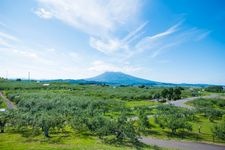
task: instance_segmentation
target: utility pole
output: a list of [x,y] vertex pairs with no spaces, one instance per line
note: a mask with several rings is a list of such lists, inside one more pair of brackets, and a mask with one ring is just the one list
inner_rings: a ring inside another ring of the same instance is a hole
[[30,83],[30,72],[28,72],[28,80]]
[[8,77],[8,69],[6,72],[6,77],[5,77],[7,81]]

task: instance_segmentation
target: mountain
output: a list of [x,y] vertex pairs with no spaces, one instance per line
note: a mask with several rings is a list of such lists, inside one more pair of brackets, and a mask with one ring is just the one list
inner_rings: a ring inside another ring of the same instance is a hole
[[90,82],[90,81],[94,82],[98,82],[102,83],[118,85],[159,85],[164,83],[162,83],[148,80],[136,77],[120,72],[106,72],[104,73],[92,78],[84,79],[85,80]]
[[71,79],[65,79],[47,80],[41,80],[44,82],[60,82],[76,84],[93,84],[100,85],[104,84],[111,85],[128,85],[126,86],[133,85],[140,85],[153,86],[172,87],[178,86],[185,87],[205,87],[212,86],[209,84],[195,84],[179,83],[181,84],[168,83],[153,81],[140,78],[136,77],[120,72],[106,72],[104,73],[99,75],[91,78],[77,80]]

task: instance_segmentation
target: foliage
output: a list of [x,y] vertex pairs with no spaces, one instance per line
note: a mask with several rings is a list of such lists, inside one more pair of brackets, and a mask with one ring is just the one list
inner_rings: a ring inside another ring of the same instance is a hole
[[157,112],[155,115],[155,122],[160,125],[161,128],[167,128],[171,129],[171,133],[174,134],[176,134],[177,130],[180,129],[185,129],[189,131],[192,130],[192,127],[189,121],[193,120],[193,116],[192,112],[191,112],[187,110],[170,105],[159,105],[157,108]]
[[191,104],[195,106],[196,107],[198,112],[202,114],[206,117],[211,121],[215,121],[213,120],[218,119],[222,117],[225,113],[224,109],[225,107],[225,99],[216,98],[212,99],[208,99],[201,98],[191,101]]
[[223,86],[210,86],[205,89],[205,90],[209,92],[214,92],[219,93],[223,92]]
[[0,108],[6,108],[7,106],[5,102],[3,100],[1,96],[0,99]]
[[225,140],[225,116],[222,117],[224,118],[220,121],[221,122],[213,126],[215,127],[212,128],[212,132],[214,136],[220,139]]
[[149,108],[147,107],[140,107],[138,111],[138,120],[137,124],[138,122],[138,127],[141,132],[145,132],[146,129],[150,129],[151,125],[150,126],[149,120],[147,114],[148,111],[149,113]]
[[[129,86],[123,87],[117,87],[98,85],[81,85],[62,83],[49,83],[49,86],[43,86],[43,83],[21,81],[21,82],[7,80],[5,81],[0,81],[0,88],[4,89],[4,94],[17,105],[17,109],[9,113],[6,122],[6,131],[25,133],[29,130],[29,134],[40,137],[41,133],[46,137],[52,137],[43,139],[54,139],[55,133],[63,134],[67,134],[66,130],[72,133],[76,133],[80,136],[99,137],[102,141],[135,144],[137,144],[141,133],[154,133],[160,132],[164,137],[169,130],[173,134],[179,135],[183,130],[190,134],[192,125],[196,127],[197,123],[193,123],[194,117],[198,112],[192,113],[194,112],[188,110],[169,105],[156,106],[161,103],[150,100],[153,99],[161,100],[163,91],[167,91],[165,95],[166,99],[176,99],[181,97],[184,92],[188,98],[192,94],[187,92],[190,89],[176,88],[148,87],[148,86],[133,87]],[[216,101],[213,105],[213,109],[223,109],[224,107],[223,101]],[[156,125],[153,121],[153,115],[155,119]],[[139,119],[132,119],[133,116]],[[159,124],[161,128],[158,127]]]
[[217,108],[224,109],[225,107],[225,99],[218,98],[208,99],[202,98],[198,98],[200,99],[193,100],[191,103],[196,107],[206,107]]
[[181,90],[182,92],[183,88],[178,88],[180,87],[176,88],[163,89],[161,93],[161,97],[164,99],[171,100],[176,100],[181,98]]
[[[113,136],[115,140],[121,142],[128,141],[132,143],[137,143],[138,135],[139,135],[134,124],[129,118],[129,113],[126,112],[126,108],[118,102],[110,100],[103,100],[97,97],[83,96],[77,96],[69,94],[56,92],[52,91],[44,91],[37,93],[36,91],[32,92],[22,92],[14,93],[11,99],[17,102],[17,110],[14,110],[11,117],[10,124],[14,128],[21,130],[32,128],[34,134],[38,134],[41,131],[46,138],[51,136],[49,133],[54,130],[63,130],[66,126],[70,126],[79,131],[85,131],[98,136],[101,138],[106,138],[110,136]],[[109,112],[117,112],[117,115],[114,115]],[[8,97],[12,94],[8,93]]]
[[6,124],[8,123],[11,118],[10,113],[11,112],[6,111],[8,112],[0,112],[0,132],[3,133],[4,133]]

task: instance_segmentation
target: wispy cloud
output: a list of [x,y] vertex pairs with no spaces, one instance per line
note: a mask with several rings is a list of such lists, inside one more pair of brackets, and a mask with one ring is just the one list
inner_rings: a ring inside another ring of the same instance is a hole
[[94,48],[106,54],[112,54],[119,51],[119,53],[128,53],[126,52],[130,51],[130,44],[137,39],[140,38],[143,32],[143,28],[149,23],[147,21],[139,26],[134,30],[130,32],[123,38],[119,39],[115,37],[113,39],[112,37],[108,39],[103,39],[95,38],[91,37],[90,40],[90,45]]
[[10,34],[0,31],[0,47],[13,47],[12,44],[13,46],[12,42],[13,43],[21,41],[16,37]]
[[[54,18],[59,20],[79,30],[84,32],[89,35],[89,42],[90,46],[98,51],[107,55],[115,56],[124,57],[125,59],[130,57],[137,53],[142,53],[140,52],[146,51],[150,52],[152,57],[156,57],[164,50],[170,48],[179,44],[181,40],[180,40],[175,37],[179,37],[181,33],[177,36],[173,35],[178,32],[183,22],[183,20],[174,25],[170,27],[165,31],[154,35],[146,35],[145,29],[149,22],[142,21],[137,17],[140,12],[143,1],[141,0],[136,0],[132,1],[126,0],[122,1],[118,0],[111,0],[107,1],[99,0],[79,0],[75,1],[71,0],[64,1],[58,0],[38,0],[40,5],[36,12],[41,17],[45,19]],[[131,20],[138,20],[140,25],[135,28],[130,28]],[[127,33],[122,36],[117,34],[122,32]],[[46,18],[44,14],[47,14]]]
[[8,27],[7,26],[5,23],[1,22],[0,21],[0,26],[4,27]]
[[22,49],[18,50],[19,47],[17,47],[20,41],[17,37],[8,33],[2,32],[0,30],[0,50],[3,54],[3,52],[9,54],[15,54],[19,56],[23,56],[28,58],[35,59],[38,57],[35,53],[27,50],[24,50],[24,48],[20,48]]
[[[38,15],[45,19],[49,19],[49,16],[53,17],[78,29],[83,31],[90,35],[99,36],[107,36],[114,31],[118,29],[118,26],[126,24],[130,18],[135,16],[139,10],[140,0],[122,0],[124,1],[116,0],[107,0],[109,1],[101,0],[68,0],[64,1],[60,0],[38,0],[41,6],[37,10]],[[47,17],[43,17],[43,14],[48,14]]]
[[40,46],[42,47],[37,47],[36,45],[32,45],[28,46],[24,45],[25,42],[14,35],[5,32],[1,32],[0,37],[0,53],[1,67],[0,76],[5,76],[5,72],[7,71],[9,75],[8,78],[24,78],[27,76],[27,72],[31,72],[32,78],[42,79],[57,78],[78,78],[90,76],[90,73],[94,72],[88,72],[84,66],[82,70],[83,61],[83,57],[79,53],[73,52],[66,52],[62,50],[59,50],[55,48],[51,48]]
[[53,18],[57,19],[85,33],[89,35],[90,39],[90,46],[103,53],[107,54],[117,52],[120,48],[125,49],[127,44],[133,41],[137,35],[140,30],[147,24],[145,23],[143,24],[135,30],[131,32],[123,39],[118,38],[117,33],[122,31],[126,31],[132,25],[131,21],[139,20],[138,16],[141,6],[142,2],[141,0],[122,0],[107,0],[109,1],[101,0],[69,0],[65,1],[57,0],[38,0],[41,6],[35,11],[40,17],[45,19],[49,19],[51,17],[43,17],[46,13]]
[[[41,17],[45,19],[54,18],[59,20],[89,35],[89,45],[100,52],[110,56],[119,57],[124,59],[128,59],[138,53],[141,53],[147,51],[152,58],[156,57],[166,50],[180,44],[187,39],[179,38],[186,34],[186,30],[182,30],[182,24],[184,21],[183,19],[163,32],[157,33],[154,35],[146,35],[145,30],[149,23],[142,20],[137,17],[140,12],[143,1],[141,0],[136,0],[132,1],[126,0],[122,1],[118,0],[111,0],[107,1],[101,0],[79,0],[75,1],[71,0],[64,1],[58,0],[38,0],[40,5],[36,12]],[[130,28],[131,20],[138,20],[140,26]],[[202,39],[208,34],[199,35],[198,39]],[[125,33],[122,37],[119,33]]]
[[[159,55],[164,51],[167,49],[171,48],[180,44],[184,41],[182,37],[183,37],[186,32],[181,29],[181,26],[183,21],[181,21],[179,22],[165,30],[165,31],[155,34],[151,36],[145,36],[141,38],[135,43],[133,47],[134,47],[127,57],[131,57],[136,54],[144,52],[148,53],[149,56],[153,58],[157,57]],[[191,32],[190,34],[192,34]]]
[[19,41],[19,39],[18,38],[14,36],[0,31],[0,38],[4,38],[8,40]]
[[212,31],[199,31],[198,36],[196,36],[196,41],[200,41],[204,39],[208,36],[209,36]]
[[192,42],[201,40],[207,37],[210,33],[210,31],[202,31],[201,29],[195,28],[187,28],[183,27],[183,24],[184,20],[182,20],[180,21],[174,25],[173,25],[164,31],[151,36],[145,36],[135,43],[133,47],[134,47],[127,57],[131,57],[136,54],[144,52],[149,54],[148,55],[152,58],[154,58],[158,56],[167,50],[175,48],[175,47],[185,43],[185,42],[189,42],[192,41]]

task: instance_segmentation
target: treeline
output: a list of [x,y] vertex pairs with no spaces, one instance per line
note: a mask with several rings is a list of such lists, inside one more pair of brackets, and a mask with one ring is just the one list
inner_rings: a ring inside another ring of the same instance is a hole
[[214,92],[219,93],[224,92],[224,90],[223,86],[210,86],[205,89],[205,90],[209,92]]

